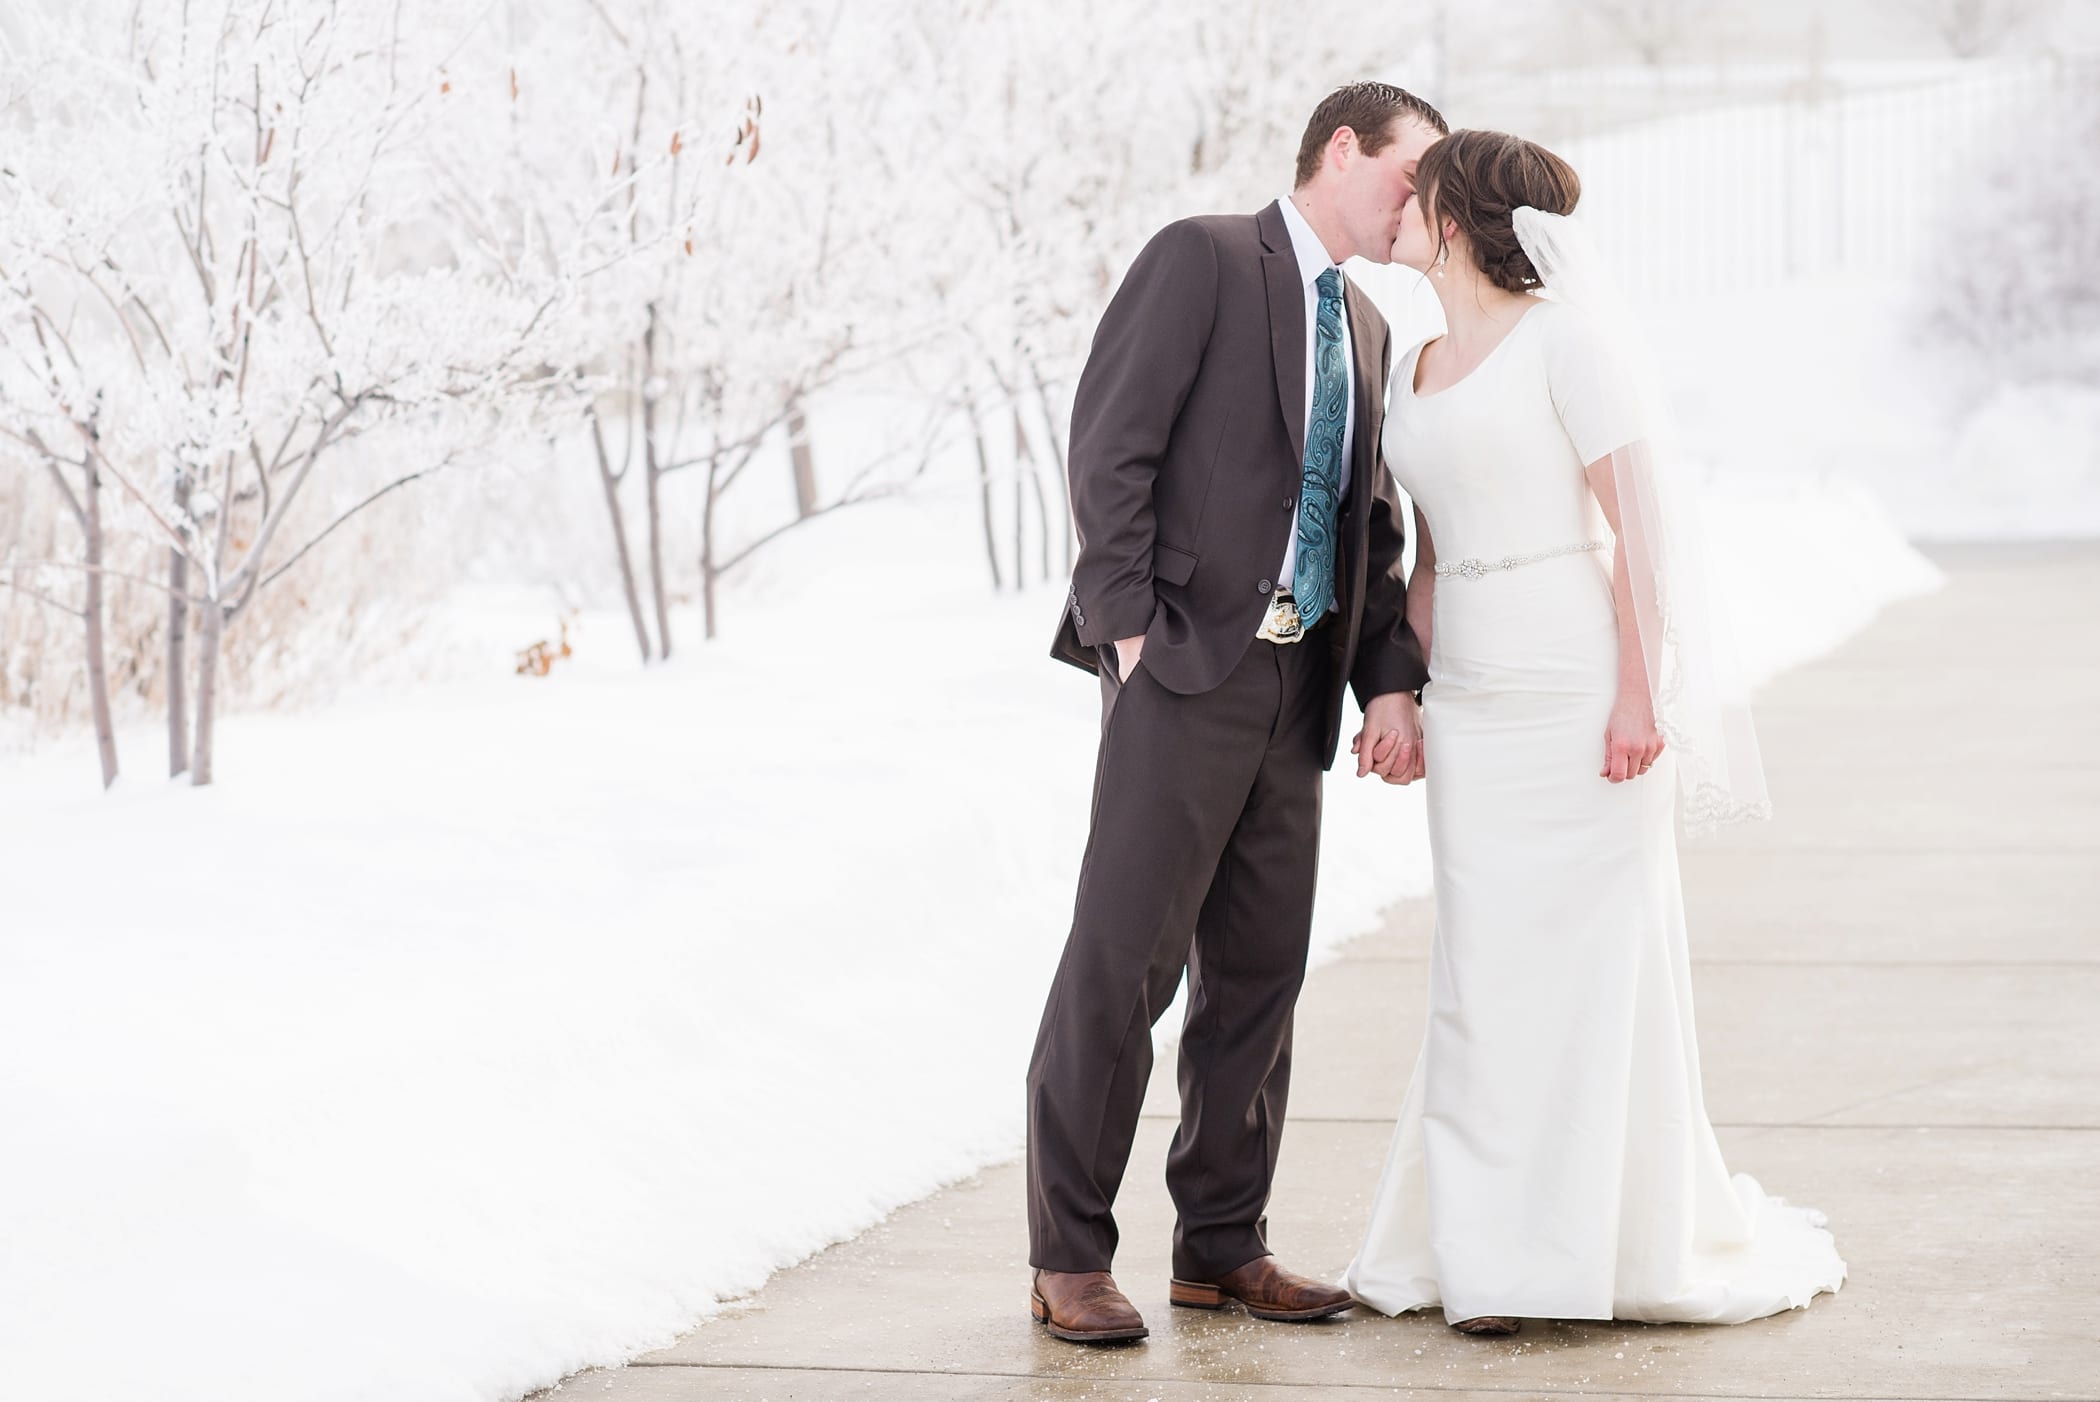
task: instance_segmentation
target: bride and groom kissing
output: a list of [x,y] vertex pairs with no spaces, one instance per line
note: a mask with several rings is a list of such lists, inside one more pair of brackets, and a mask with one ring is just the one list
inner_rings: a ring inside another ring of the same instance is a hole
[[[1785,1204],[1725,1167],[1700,1096],[1675,826],[1762,816],[1768,810],[1748,714],[1712,662],[1696,552],[1623,337],[1606,314],[1579,224],[1577,175],[1554,153],[1505,133],[1450,130],[1434,107],[1394,85],[1364,81],[1327,96],[1306,126],[1292,191],[1258,213],[1177,220],[1145,245],[1101,318],[1075,397],[1068,460],[1080,550],[1053,653],[1100,676],[1102,733],[1074,916],[1027,1073],[1030,1314],[1057,1338],[1088,1344],[1140,1340],[1149,1330],[1113,1277],[1117,1198],[1153,1064],[1151,1032],[1186,973],[1189,999],[1179,1049],[1180,1120],[1165,1165],[1174,1208],[1171,1304],[1309,1322],[1363,1305],[1389,1316],[1437,1305],[1465,1333],[1514,1334],[1523,1318],[1744,1321],[1802,1305],[1846,1273],[1819,1213]],[[1427,1028],[1357,1255],[1335,1282],[1287,1271],[1268,1250],[1265,1215],[1285,1129],[1293,1018],[1308,955],[1324,772],[1339,754],[1345,686],[1364,712],[1351,746],[1359,779],[1426,784],[1436,901]],[[1404,348],[1340,266],[1355,256],[1420,271],[1445,311],[1444,334]]]

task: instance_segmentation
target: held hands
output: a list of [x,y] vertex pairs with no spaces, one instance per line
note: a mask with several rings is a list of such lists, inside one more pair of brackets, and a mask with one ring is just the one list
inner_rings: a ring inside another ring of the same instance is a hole
[[1374,697],[1366,708],[1364,726],[1351,745],[1351,753],[1358,757],[1358,778],[1375,773],[1387,783],[1403,785],[1425,776],[1425,759],[1419,708],[1410,692],[1396,692]]
[[1656,725],[1651,698],[1643,687],[1621,693],[1608,722],[1606,756],[1600,775],[1613,783],[1625,782],[1645,775],[1666,746]]
[[[1419,709],[1411,692],[1398,692],[1374,697],[1366,709],[1364,727],[1352,742],[1351,752],[1358,757],[1358,778],[1375,773],[1387,783],[1403,785],[1425,776],[1425,757]],[[1144,639],[1142,635],[1116,641],[1120,682],[1127,682],[1142,654]]]

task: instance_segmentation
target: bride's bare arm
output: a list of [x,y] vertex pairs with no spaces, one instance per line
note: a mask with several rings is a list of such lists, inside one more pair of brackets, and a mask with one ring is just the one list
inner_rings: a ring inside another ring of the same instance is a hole
[[[1617,617],[1619,640],[1619,689],[1622,696],[1633,689],[1647,694],[1648,685],[1633,599],[1628,550],[1616,548],[1613,552],[1612,591]],[[1592,463],[1584,471],[1616,541],[1625,539],[1611,458],[1607,456]]]
[[1616,540],[1622,543],[1613,553],[1612,585],[1619,644],[1617,699],[1608,725],[1606,755],[1600,774],[1615,783],[1642,775],[1665,748],[1655,722],[1652,696],[1639,629],[1631,576],[1631,551],[1622,547],[1626,537],[1611,456],[1590,463],[1584,472]]

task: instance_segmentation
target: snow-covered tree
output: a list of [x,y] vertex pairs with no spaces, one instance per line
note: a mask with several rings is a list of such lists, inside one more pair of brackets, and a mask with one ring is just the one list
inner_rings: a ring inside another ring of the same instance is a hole
[[[644,658],[672,652],[666,492],[689,479],[696,484],[699,588],[707,637],[718,630],[720,581],[786,530],[886,490],[885,475],[868,463],[828,494],[821,490],[812,459],[800,457],[794,510],[775,520],[731,511],[732,494],[791,425],[805,435],[808,403],[819,390],[910,337],[861,309],[876,308],[898,272],[877,256],[885,217],[908,193],[878,178],[868,154],[884,138],[877,117],[888,95],[879,47],[889,31],[878,16],[835,5],[782,0],[722,12],[660,0],[595,8],[581,59],[591,65],[587,80],[625,124],[615,148],[624,153],[671,151],[667,180],[636,190],[625,211],[629,238],[654,249],[587,297],[596,391],[589,427],[639,649]],[[630,562],[621,487],[630,471],[641,474],[650,602],[646,615]]]
[[1955,58],[1977,58],[1996,53],[2016,39],[2045,30],[2062,8],[2058,0],[1884,0],[1884,8],[1900,19],[1933,35]]
[[1685,56],[1696,41],[1709,35],[1723,12],[1716,0],[1580,0],[1580,8],[1598,27],[1613,46],[1630,53],[1643,64],[1658,69]]
[[2100,96],[2067,73],[2060,90],[2002,123],[1986,147],[1987,158],[1968,163],[1972,176],[1951,192],[1940,215],[1927,297],[1930,338],[1966,361],[1970,386],[2065,381],[2100,387],[2100,292],[2092,277],[2093,230],[2100,229],[2100,171],[2088,155],[2100,141]]
[[[1137,9],[1103,0],[928,1],[912,10],[920,67],[911,88],[928,96],[934,128],[915,148],[929,240],[944,254],[928,291],[950,327],[919,361],[922,377],[948,397],[980,464],[987,554],[995,587],[1068,567],[1070,538],[1062,489],[1065,404],[1099,314],[1129,259],[1152,231],[1191,212],[1252,211],[1289,188],[1303,124],[1321,97],[1343,82],[1375,75],[1372,56],[1403,51],[1426,35],[1427,17],[1401,8],[1369,11],[1324,1],[1287,12],[1250,0]],[[995,494],[1011,498],[995,523]]]
[[[445,521],[398,509],[439,467],[501,458],[509,478],[590,460],[640,656],[668,656],[673,602],[692,583],[713,636],[723,581],[801,524],[908,484],[942,433],[975,448],[994,580],[1036,580],[1070,562],[1064,486],[1065,408],[1099,312],[1143,239],[1183,213],[1255,209],[1287,188],[1304,117],[1325,92],[1423,41],[1427,15],[1320,1],[1288,16],[1257,0],[1135,8],[1110,0],[904,0],[882,6],[779,0],[734,5],[655,0],[435,0],[413,7],[250,0],[84,0],[0,25],[0,123],[12,140],[0,165],[0,501],[0,541],[19,510],[21,543],[0,566],[11,618],[29,606],[85,643],[92,708],[107,733],[112,688],[167,689],[171,768],[208,780],[214,687],[267,650],[278,667],[317,607],[339,632],[403,588],[403,558],[446,551]],[[925,430],[820,463],[808,446],[837,386],[918,391]],[[58,666],[42,629],[0,672],[0,701],[21,676]],[[135,665],[140,642],[165,650],[161,665]]]
[[[492,60],[485,5],[432,0],[406,24],[401,8],[227,0],[207,14],[171,0],[87,3],[33,18],[10,66],[9,113],[35,137],[12,150],[0,181],[0,430],[31,466],[64,479],[85,539],[79,559],[12,563],[8,582],[51,595],[55,576],[85,576],[90,670],[97,670],[95,582],[112,574],[110,533],[165,557],[165,577],[126,576],[165,593],[170,769],[210,782],[214,705],[226,633],[295,567],[319,584],[308,557],[357,514],[410,483],[534,428],[534,413],[569,386],[566,306],[579,283],[623,255],[609,211],[626,171],[570,190],[581,215],[562,231],[515,219],[519,209],[481,203],[482,219],[461,229],[437,217],[447,151],[506,119],[519,94],[515,72]],[[186,723],[187,638],[196,617],[196,718]]]

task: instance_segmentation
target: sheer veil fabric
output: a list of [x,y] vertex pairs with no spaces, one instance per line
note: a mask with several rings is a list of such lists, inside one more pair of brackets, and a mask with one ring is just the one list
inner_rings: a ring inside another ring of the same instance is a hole
[[1626,400],[1602,411],[1634,435],[1610,446],[1608,480],[1595,484],[1616,506],[1619,540],[1632,583],[1638,632],[1659,728],[1676,759],[1682,825],[1692,833],[1770,817],[1771,811],[1749,700],[1724,608],[1717,603],[1702,537],[1699,486],[1671,446],[1664,396],[1638,328],[1608,266],[1579,220],[1522,205],[1513,211],[1513,226],[1550,299],[1580,311],[1601,367],[1593,380]]

